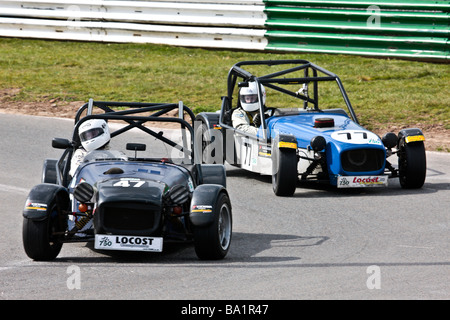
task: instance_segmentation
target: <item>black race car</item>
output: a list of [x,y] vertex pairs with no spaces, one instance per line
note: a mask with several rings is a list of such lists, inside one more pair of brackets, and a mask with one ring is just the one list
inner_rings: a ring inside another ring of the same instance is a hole
[[[201,259],[223,259],[229,250],[232,233],[232,209],[226,186],[226,173],[223,165],[207,165],[195,163],[193,152],[193,127],[194,113],[181,102],[177,104],[104,102],[90,99],[76,114],[72,139],[53,138],[52,147],[65,150],[59,159],[46,159],[43,166],[42,183],[33,187],[28,196],[23,212],[23,243],[26,254],[33,260],[51,260],[56,258],[65,242],[93,241],[96,250],[116,250],[162,252],[164,242],[193,242],[197,256]],[[80,147],[79,128],[85,122],[94,119],[104,119],[111,130],[109,149],[90,151],[75,172],[71,174],[71,161],[75,151]]]

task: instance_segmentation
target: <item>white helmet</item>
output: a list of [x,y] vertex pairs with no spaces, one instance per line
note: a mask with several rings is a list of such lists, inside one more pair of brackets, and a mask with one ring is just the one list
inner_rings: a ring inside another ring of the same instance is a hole
[[99,119],[94,119],[92,120],[88,120],[81,124],[79,128],[79,136],[83,147],[87,152],[92,151],[97,149],[107,144],[110,140],[110,134],[108,126],[105,120]]
[[[248,112],[253,112],[258,110],[259,109],[258,98],[258,94],[257,85],[255,81],[250,81],[252,82],[249,82],[247,87],[242,87],[240,90],[240,96],[239,98],[243,109]],[[266,104],[265,103],[266,97],[266,92],[264,86],[261,85],[261,91],[263,102],[262,100],[262,105]]]

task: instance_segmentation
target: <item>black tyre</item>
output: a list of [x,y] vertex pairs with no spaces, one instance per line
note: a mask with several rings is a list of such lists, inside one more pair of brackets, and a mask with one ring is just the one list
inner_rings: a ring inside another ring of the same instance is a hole
[[47,261],[55,259],[60,252],[62,245],[61,239],[62,235],[53,235],[54,232],[63,231],[58,220],[58,214],[56,206],[53,204],[50,216],[44,220],[40,221],[31,220],[31,219],[24,218],[23,223],[23,245],[26,253],[31,259],[39,261]]
[[227,255],[231,243],[232,229],[232,215],[231,204],[228,196],[224,192],[220,193],[214,208],[214,219],[213,223],[205,227],[196,227],[194,230],[194,240],[196,253],[199,259],[206,260],[215,260],[222,259]]
[[295,192],[297,184],[298,177],[297,168],[297,157],[295,149],[283,149],[273,148],[272,153],[272,167],[273,171],[272,178],[272,185],[274,193],[278,196],[292,196]]
[[422,142],[413,142],[407,144],[403,142],[399,147],[398,157],[399,175],[399,180],[402,188],[408,189],[421,188],[424,183],[426,175],[426,157],[424,143]]
[[42,173],[42,180],[41,178],[42,183],[47,183],[56,184],[57,182],[56,168],[57,164],[57,160],[51,159],[46,159],[44,162]]

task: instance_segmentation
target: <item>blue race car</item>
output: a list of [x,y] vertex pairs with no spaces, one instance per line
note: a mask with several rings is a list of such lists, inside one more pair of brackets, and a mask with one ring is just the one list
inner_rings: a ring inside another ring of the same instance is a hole
[[[390,132],[381,137],[361,126],[338,76],[306,60],[280,60],[278,61],[247,61],[236,63],[229,71],[227,82],[227,95],[222,98],[221,111],[214,113],[206,112],[198,114],[196,118],[196,152],[201,153],[201,158],[204,163],[221,163],[225,161],[234,166],[265,175],[271,175],[274,193],[279,196],[293,196],[299,182],[313,181],[326,183],[339,188],[370,187],[378,187],[387,186],[389,178],[399,178],[402,188],[420,188],[424,184],[426,172],[426,159],[423,134],[420,129],[414,128],[401,130],[398,135]],[[253,133],[249,130],[242,130],[234,124],[233,112],[240,112],[239,117],[246,117],[242,111],[243,103],[240,98],[239,93],[255,83],[258,107],[254,113],[247,113],[251,125],[256,123],[257,128]],[[398,158],[397,169],[386,159],[395,153]]]

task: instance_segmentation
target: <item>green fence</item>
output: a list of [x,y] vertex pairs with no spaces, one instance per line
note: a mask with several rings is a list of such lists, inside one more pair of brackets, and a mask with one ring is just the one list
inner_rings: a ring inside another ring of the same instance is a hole
[[267,18],[266,23],[268,43],[266,49],[273,50],[302,51],[368,55],[377,56],[408,57],[424,59],[449,59],[449,25],[450,1],[399,0],[390,2],[379,0],[340,0],[305,1],[297,0],[264,0]]

